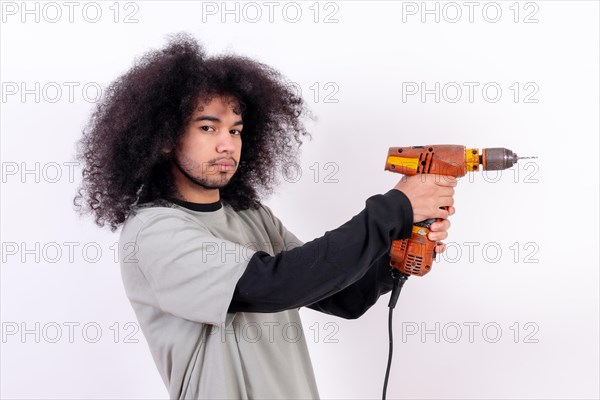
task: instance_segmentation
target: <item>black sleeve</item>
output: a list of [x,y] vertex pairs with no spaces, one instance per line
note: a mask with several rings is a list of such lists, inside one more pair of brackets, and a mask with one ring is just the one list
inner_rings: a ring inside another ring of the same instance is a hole
[[393,282],[390,271],[390,257],[387,252],[375,262],[361,279],[344,289],[334,294],[308,306],[308,308],[328,314],[348,319],[355,319],[360,317],[370,308],[375,304],[380,296],[391,291],[393,286]]
[[293,249],[281,252],[274,256],[260,250],[252,256],[244,273],[237,283],[228,312],[276,312],[311,305],[341,291],[359,280],[369,272],[371,266],[389,252],[392,240],[410,237],[413,223],[413,212],[409,199],[400,191],[393,189],[385,194],[376,195],[367,199],[365,209],[337,229],[326,232],[324,236],[313,240]]

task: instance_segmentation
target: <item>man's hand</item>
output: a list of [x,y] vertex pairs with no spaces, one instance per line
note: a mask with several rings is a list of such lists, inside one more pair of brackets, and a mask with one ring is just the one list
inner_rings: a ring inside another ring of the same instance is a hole
[[[437,241],[437,244],[435,250],[436,253],[441,253],[445,251],[446,247],[444,243],[440,242],[440,240],[446,239],[448,235],[447,230],[450,228],[451,224],[448,218],[434,223],[430,226],[430,231],[428,234],[428,238],[433,241]],[[451,217],[455,212],[455,208],[450,205],[448,212]]]
[[403,192],[408,198],[413,209],[414,223],[423,221],[430,218],[437,218],[444,219],[448,218],[449,214],[448,210],[441,208],[453,206],[454,202],[454,188],[457,184],[457,180],[455,177],[429,174],[419,174],[412,176],[405,176],[398,182],[394,188]]

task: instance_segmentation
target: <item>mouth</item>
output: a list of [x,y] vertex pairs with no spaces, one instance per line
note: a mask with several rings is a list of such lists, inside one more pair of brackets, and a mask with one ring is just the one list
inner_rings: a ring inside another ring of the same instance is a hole
[[216,171],[224,172],[231,171],[235,170],[236,166],[235,160],[231,159],[222,159],[224,160],[220,160],[217,162],[212,164]]

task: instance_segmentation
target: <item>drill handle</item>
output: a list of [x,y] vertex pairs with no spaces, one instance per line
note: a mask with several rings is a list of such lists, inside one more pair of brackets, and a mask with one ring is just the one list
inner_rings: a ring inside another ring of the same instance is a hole
[[442,219],[436,218],[430,218],[423,221],[415,223],[414,225],[416,226],[423,227],[429,229],[432,224],[437,221]]
[[427,236],[430,231],[431,224],[442,219],[431,218],[414,224],[413,225],[412,233],[409,239],[396,240],[392,242],[390,253],[390,266],[397,269],[404,274],[423,276],[431,270],[433,262],[436,256],[435,248],[438,242],[430,240]]

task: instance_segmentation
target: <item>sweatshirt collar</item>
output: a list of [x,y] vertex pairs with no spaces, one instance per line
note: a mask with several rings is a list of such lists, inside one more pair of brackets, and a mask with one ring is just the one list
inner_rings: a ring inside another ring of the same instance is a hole
[[193,211],[205,212],[209,212],[216,211],[222,208],[222,204],[220,200],[216,202],[210,203],[198,203],[190,202],[170,197],[166,199],[173,203]]

